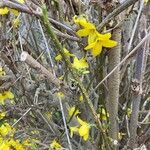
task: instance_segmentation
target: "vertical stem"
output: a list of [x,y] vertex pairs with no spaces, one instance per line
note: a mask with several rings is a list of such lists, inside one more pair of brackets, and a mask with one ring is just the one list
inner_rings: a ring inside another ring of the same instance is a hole
[[[107,104],[108,110],[110,117],[109,119],[110,123],[109,133],[111,138],[114,140],[117,140],[118,138],[118,123],[117,119],[118,113],[118,104],[119,94],[120,76],[120,72],[118,67],[115,72],[108,78],[108,97]],[[120,59],[121,45],[121,30],[120,28],[116,28],[118,29],[114,30],[113,37],[114,40],[118,42],[118,45],[114,48],[113,48],[109,51],[108,60],[109,58],[109,63],[108,68],[109,72],[116,66],[120,63]]]
[[69,71],[70,71],[72,75],[76,82],[77,80],[78,84],[78,85],[84,97],[86,102],[90,109],[94,119],[95,119],[95,121],[103,136],[104,141],[107,147],[107,150],[111,149],[111,145],[110,141],[107,136],[103,131],[103,128],[98,116],[91,101],[87,92],[87,91],[84,86],[80,80],[78,75],[74,69],[72,67],[71,63],[66,57],[64,54],[64,52],[63,48],[58,39],[53,31],[51,27],[51,24],[49,23],[48,16],[46,8],[43,8],[43,14],[42,18],[41,18],[46,29],[48,34],[51,38],[56,46],[56,47],[64,59],[65,63],[68,65]]
[[59,102],[62,114],[63,121],[64,125],[67,138],[69,146],[69,149],[72,150],[72,146],[70,141],[69,134],[67,127],[67,125],[66,121],[63,107],[61,98],[59,98]]
[[134,148],[138,147],[137,146],[137,140],[136,142],[137,132],[138,120],[139,112],[139,108],[141,100],[141,96],[142,84],[144,68],[146,67],[144,67],[145,53],[145,49],[142,48],[138,51],[137,56],[136,62],[135,75],[135,79],[136,79],[138,83],[137,88],[140,90],[135,92],[134,92],[132,96],[133,97],[132,108],[132,112],[130,120],[130,132],[129,147]]

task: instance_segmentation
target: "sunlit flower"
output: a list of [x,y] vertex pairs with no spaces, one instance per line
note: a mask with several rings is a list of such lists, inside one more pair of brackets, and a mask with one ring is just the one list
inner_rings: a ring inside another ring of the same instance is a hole
[[[67,57],[74,57],[75,55],[70,53],[66,48],[62,49],[64,50],[64,55]],[[57,61],[61,61],[62,60],[62,56],[60,54],[56,56],[55,59]]]
[[0,67],[0,76],[5,76],[6,75],[5,70],[4,72],[2,67]]
[[85,46],[85,50],[92,49],[92,52],[93,56],[97,56],[98,55],[102,52],[102,47],[111,48],[117,45],[117,42],[113,40],[110,40],[111,36],[111,33],[108,33],[104,34],[98,34],[98,36],[95,41],[96,42],[90,43],[89,44],[86,48]]
[[78,59],[77,57],[74,57],[73,64],[72,63],[73,68],[77,69],[78,70],[88,68],[89,66],[85,58]]
[[82,138],[83,137],[84,140],[87,141],[89,137],[90,128],[90,124],[82,120],[78,117],[77,118],[77,119],[79,123],[81,126],[79,128],[79,134]]
[[50,148],[57,150],[63,150],[64,148],[55,140],[54,139],[50,145]]
[[[19,14],[19,12],[17,10],[6,7],[2,8],[0,8],[0,15],[5,15],[9,13],[10,12],[14,14],[16,16],[20,15]],[[24,0],[16,0],[19,2],[17,3],[24,4]]]
[[4,105],[4,101],[7,99],[13,99],[14,98],[14,94],[10,91],[5,91],[2,93],[0,93],[0,104]]
[[127,109],[127,116],[130,117],[132,113],[132,109],[128,108]]
[[12,25],[15,29],[16,28],[20,25],[20,19],[16,18],[17,19],[12,20]]
[[6,112],[0,112],[0,120],[4,118],[6,114]]
[[14,148],[16,150],[25,150],[23,146],[19,141],[20,140],[17,140],[11,139],[9,142],[10,147]]
[[0,150],[10,150],[9,142],[6,140],[7,141],[2,141],[2,143],[0,143]]
[[104,120],[108,120],[106,119],[109,118],[109,113],[107,112],[106,111],[103,107],[100,107],[100,111],[99,109],[100,113],[99,116],[100,114],[100,119]]
[[76,32],[79,37],[84,37],[88,36],[88,43],[90,43],[94,42],[95,38],[96,40],[97,35],[97,31],[95,25],[89,22],[88,22],[86,18],[82,16],[76,17],[78,16],[74,16],[73,20],[74,20],[75,23],[81,26],[82,26],[83,29],[81,29]]
[[81,112],[79,110],[74,107],[76,106],[74,106],[68,109],[69,114],[70,118],[74,113],[74,117],[75,116]]
[[63,92],[57,92],[56,94],[59,98],[63,98],[65,96]]
[[118,134],[118,138],[120,141],[123,137],[124,135],[125,137],[126,133],[119,132]]
[[72,138],[74,133],[76,132],[77,134],[79,130],[78,127],[70,127],[70,137]]
[[11,12],[14,16],[18,16],[19,15],[19,11],[18,10],[9,8],[10,14]]
[[4,137],[5,136],[9,134],[14,132],[14,129],[7,123],[5,123],[1,125],[0,128],[0,135]]
[[79,99],[81,102],[85,99],[83,99],[83,95],[80,95]]
[[32,146],[31,139],[27,139],[23,141],[22,144],[23,145],[27,147]]
[[5,15],[9,13],[9,9],[6,7],[2,8],[0,8],[0,15]]

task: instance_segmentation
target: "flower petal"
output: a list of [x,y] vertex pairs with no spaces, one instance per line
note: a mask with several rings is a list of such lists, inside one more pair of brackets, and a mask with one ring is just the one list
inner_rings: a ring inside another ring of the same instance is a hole
[[92,43],[96,40],[97,34],[96,32],[98,32],[94,30],[92,31],[91,31],[88,37],[88,44]]
[[7,7],[3,7],[5,8],[0,8],[0,15],[3,15],[8,14],[9,11]]
[[83,137],[84,140],[87,141],[89,137],[89,132],[87,135],[86,133]]
[[86,133],[87,135],[88,129],[86,125],[82,125],[79,129],[79,134],[80,136],[84,136]]
[[55,59],[57,61],[61,61],[62,60],[62,56],[60,54],[56,56]]
[[85,17],[83,16],[79,16],[79,17],[75,15],[73,18],[73,21],[77,24],[82,25],[82,23],[85,24],[83,23],[87,23],[87,21]]
[[102,41],[102,46],[108,48],[109,48],[113,47],[117,45],[117,42],[113,40],[105,40],[107,41]]
[[90,34],[90,30],[88,29],[82,29],[80,30],[79,30],[75,33],[80,37],[84,37],[89,35]]
[[79,129],[76,127],[70,127],[70,130],[71,134],[70,132],[71,139],[73,137],[73,133],[76,132],[78,132]]
[[103,41],[104,40],[109,40],[111,37],[111,33],[102,34],[98,33],[98,39]]
[[92,55],[95,57],[101,53],[102,49],[102,44],[99,42],[98,41],[94,47],[93,47],[92,51]]
[[82,27],[83,25],[83,27],[88,29],[92,29],[96,30],[96,29],[95,25],[89,22],[85,22],[81,24]]
[[68,111],[70,118],[74,113],[74,117],[75,116],[81,112],[79,110],[74,107],[76,106],[74,106],[70,108],[69,107]]
[[83,125],[88,124],[86,122],[82,120],[77,116],[77,121],[78,121],[80,125]]
[[91,43],[83,49],[87,50],[93,48],[96,44],[96,42],[92,42],[94,43]]
[[81,58],[79,61],[77,57],[74,57],[74,59],[73,64],[72,64],[74,68],[78,70],[81,69],[88,68],[89,67],[87,62],[86,62],[85,58]]

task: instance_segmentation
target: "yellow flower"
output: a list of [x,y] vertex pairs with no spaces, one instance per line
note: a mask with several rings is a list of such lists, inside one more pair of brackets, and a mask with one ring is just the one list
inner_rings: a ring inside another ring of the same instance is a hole
[[88,63],[87,63],[85,58],[81,58],[80,60],[76,57],[75,57],[72,65],[75,69],[80,70],[81,69],[88,68],[89,67]]
[[63,98],[65,96],[63,92],[57,92],[56,95],[61,98]]
[[6,112],[0,112],[0,120],[4,118],[6,114]]
[[105,34],[98,34],[97,38],[96,38],[95,42],[91,43],[89,43],[89,44],[86,48],[85,46],[85,50],[92,49],[92,53],[94,57],[95,56],[99,55],[102,51],[102,47],[111,48],[117,45],[117,42],[113,40],[110,40],[111,36],[111,33],[107,33]]
[[81,102],[85,99],[83,99],[83,95],[80,95],[79,99]]
[[[62,49],[64,50],[64,55],[67,57],[72,57],[70,56],[74,57],[75,55],[70,53],[66,48]],[[61,61],[62,60],[62,56],[60,54],[56,56],[55,59],[57,61]]]
[[23,0],[17,0],[19,3],[24,4],[26,2]]
[[147,4],[149,0],[144,0],[144,4],[145,2]]
[[26,147],[32,146],[31,139],[28,139],[24,140],[22,144],[25,146],[28,146]]
[[55,140],[54,139],[50,145],[51,150],[52,149],[59,150],[63,150],[64,148]]
[[9,142],[7,141],[3,141],[1,145],[0,146],[0,150],[10,150]]
[[0,104],[4,104],[4,100],[9,99],[13,99],[14,98],[14,94],[12,92],[8,91],[4,91],[3,93],[0,93]]
[[5,70],[4,72],[1,66],[0,69],[0,76],[5,76],[6,75]]
[[132,110],[129,108],[127,108],[127,116],[130,117],[132,113]]
[[16,150],[25,150],[22,144],[17,140],[12,139],[9,141],[9,145]]
[[78,17],[76,16],[75,15],[73,19],[75,23],[83,27],[83,29],[81,29],[76,32],[79,37],[84,37],[88,36],[88,43],[90,43],[94,42],[95,38],[96,40],[97,35],[97,31],[95,25],[87,21],[85,17],[81,16]]
[[87,17],[84,15],[76,16],[76,14],[73,18],[73,21],[77,24],[83,26],[86,22],[87,24]]
[[74,132],[78,132],[79,131],[78,127],[70,127],[70,136],[72,139],[73,135]]
[[101,106],[99,112],[100,110],[100,119],[105,120],[107,120],[108,116],[109,118],[109,113],[107,113],[105,109],[102,107]]
[[[5,7],[4,8],[0,8],[0,15],[5,15],[9,13],[9,11],[15,15],[18,16],[19,12],[17,10]],[[24,0],[17,0],[20,4],[24,4],[25,3]]]
[[126,133],[119,132],[118,134],[118,138],[120,141],[123,137],[124,135],[125,137]]
[[13,99],[14,98],[14,94],[10,91],[6,91],[2,94],[4,94],[5,98]]
[[5,8],[0,8],[0,15],[5,15],[9,13],[9,11],[7,7],[3,7]]
[[64,79],[64,75],[60,75],[62,76],[58,77],[59,80],[63,80]]
[[16,16],[20,15],[19,14],[19,11],[14,9],[9,8],[10,13],[11,13]]
[[15,130],[7,123],[5,123],[1,125],[0,128],[0,135],[4,137],[5,136],[13,132]]
[[13,27],[16,28],[20,25],[20,19],[17,19],[17,18],[13,20],[12,23]]
[[75,116],[81,112],[79,110],[75,108],[75,106],[74,106],[70,108],[69,109],[68,111],[69,113],[70,118],[74,113],[74,117]]
[[90,124],[82,120],[78,117],[77,118],[77,119],[79,123],[81,126],[79,128],[79,134],[82,138],[83,137],[84,140],[87,141],[89,137],[90,128]]

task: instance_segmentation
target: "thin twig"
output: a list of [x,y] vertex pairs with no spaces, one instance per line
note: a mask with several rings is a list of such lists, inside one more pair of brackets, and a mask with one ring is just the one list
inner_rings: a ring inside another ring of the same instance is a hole
[[19,119],[11,126],[13,127],[26,115],[31,109],[30,107]]
[[49,59],[51,64],[52,71],[54,76],[56,77],[56,76],[55,72],[53,68],[54,68],[54,65],[50,52],[46,38],[44,34],[43,29],[41,25],[40,20],[38,20],[39,25],[43,38],[46,48],[46,50],[48,54]]
[[131,5],[138,1],[139,0],[126,0],[124,3],[119,6],[111,13],[99,24],[97,28],[99,31],[102,30],[103,27],[110,21],[119,14]]
[[134,36],[137,28],[140,17],[144,4],[144,3],[145,2],[141,3],[138,13],[135,23],[133,29],[130,39],[127,50],[127,52],[129,52],[131,48]]
[[72,150],[72,146],[70,140],[68,131],[67,126],[67,125],[66,121],[63,107],[61,98],[59,96],[59,102],[61,110],[63,121],[66,134],[69,146],[69,149]]

